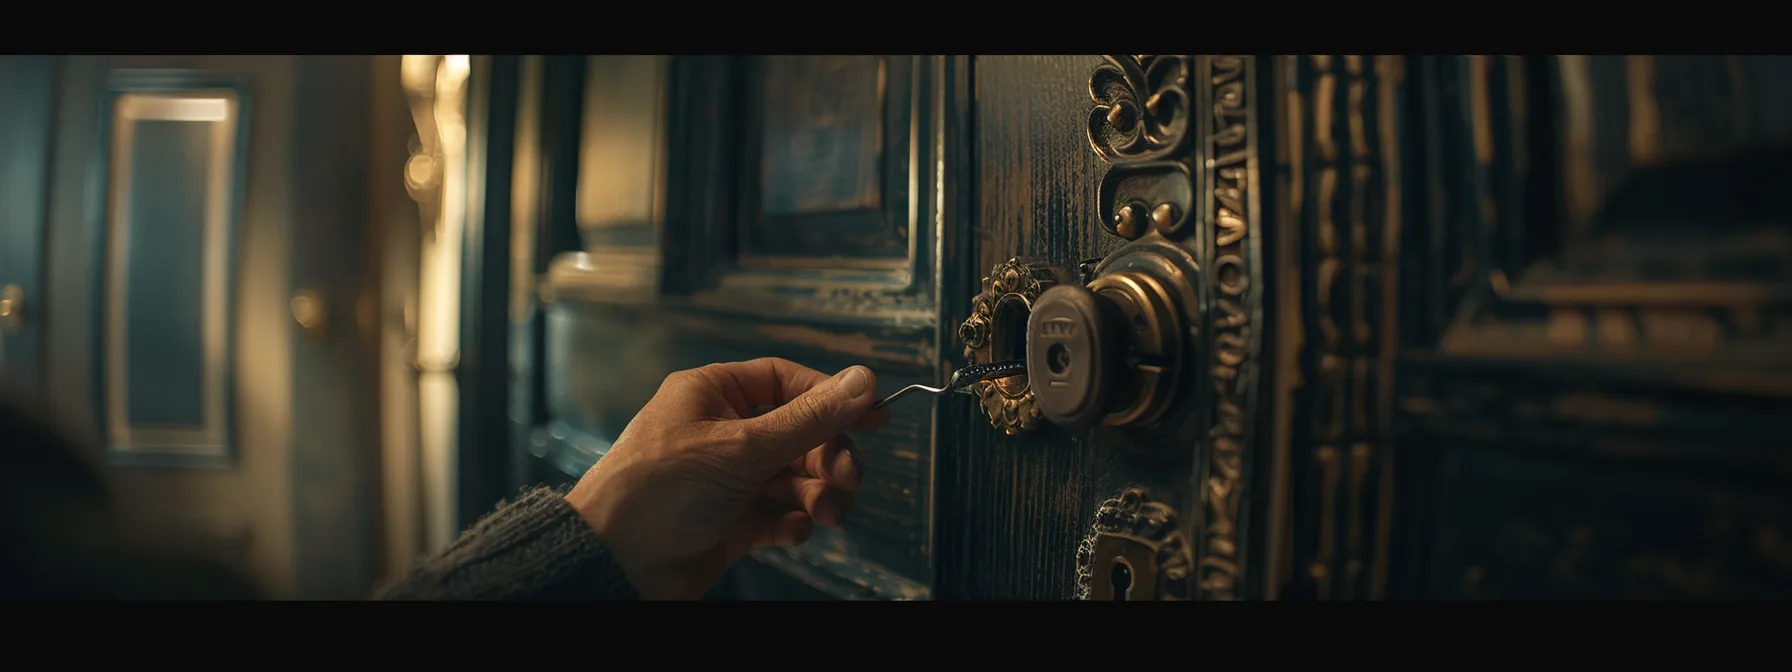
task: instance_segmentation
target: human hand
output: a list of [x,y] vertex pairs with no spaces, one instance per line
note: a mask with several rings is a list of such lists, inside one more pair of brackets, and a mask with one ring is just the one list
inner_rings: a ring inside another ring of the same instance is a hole
[[[758,546],[801,544],[809,538],[813,524],[840,525],[862,478],[844,430],[876,429],[889,419],[888,410],[869,411],[876,398],[876,377],[866,366],[852,366],[833,377],[782,359],[764,358],[745,362],[719,364],[673,373],[623,431],[607,455],[585,474],[566,498],[600,537],[644,599],[697,599],[715,585],[734,562]],[[766,406],[777,407],[756,417],[752,409]]]

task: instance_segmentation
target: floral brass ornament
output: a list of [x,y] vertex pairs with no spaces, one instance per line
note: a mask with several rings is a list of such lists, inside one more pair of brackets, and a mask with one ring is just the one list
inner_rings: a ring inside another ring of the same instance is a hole
[[1194,567],[1190,544],[1179,526],[1175,509],[1164,503],[1153,501],[1142,488],[1133,487],[1100,505],[1091,533],[1077,549],[1077,599],[1108,601],[1172,601],[1190,599],[1190,580]]
[[[1024,338],[1026,319],[1039,295],[1059,281],[1056,274],[1043,263],[1015,258],[997,265],[982,281],[982,291],[974,298],[971,314],[959,327],[958,335],[964,346],[964,354],[971,364],[985,364],[996,361],[1024,358],[1024,343],[1020,352],[1014,352],[1013,337]],[[1021,375],[1007,378],[979,381],[974,389],[982,410],[993,426],[1009,435],[1032,429],[1043,419],[1026,376]]]
[[1099,199],[1103,229],[1126,240],[1136,240],[1152,232],[1178,239],[1185,232],[1196,204],[1190,149],[1201,117],[1194,114],[1196,96],[1190,87],[1197,58],[1174,55],[1110,55],[1092,72],[1089,84],[1094,106],[1088,119],[1088,137],[1094,151],[1111,166],[1101,182]]
[[1088,119],[1088,135],[1095,152],[1105,160],[1152,160],[1166,156],[1180,149],[1190,135],[1188,131],[1191,115],[1188,87],[1191,66],[1187,57],[1164,55],[1109,55],[1090,77],[1090,94],[1096,104]]

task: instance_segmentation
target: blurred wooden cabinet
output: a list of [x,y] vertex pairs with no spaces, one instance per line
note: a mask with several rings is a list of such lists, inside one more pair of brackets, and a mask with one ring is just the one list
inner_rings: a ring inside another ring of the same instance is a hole
[[596,460],[668,371],[719,361],[778,354],[828,372],[859,362],[876,368],[883,388],[934,382],[970,361],[1023,352],[1027,313],[1045,286],[1086,283],[1131,263],[1162,266],[1175,301],[1161,413],[1154,421],[1068,431],[1038,418],[1039,398],[1023,380],[990,387],[981,398],[898,403],[890,428],[856,437],[868,475],[853,518],[800,548],[761,551],[718,596],[871,599],[1247,599],[1784,597],[1792,592],[1786,412],[1788,239],[1779,159],[1792,128],[1792,97],[1773,87],[1791,63],[1781,57],[1003,56],[604,57],[493,59],[515,91],[510,229],[485,233],[487,305],[484,381],[509,382],[477,431],[510,436],[508,454],[483,457],[521,482],[572,479]]

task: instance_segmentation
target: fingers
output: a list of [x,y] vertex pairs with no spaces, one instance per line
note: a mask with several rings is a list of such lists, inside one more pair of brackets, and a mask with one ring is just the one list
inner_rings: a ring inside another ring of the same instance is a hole
[[823,480],[834,487],[850,491],[858,488],[862,477],[854,453],[854,442],[849,436],[841,435],[791,461],[787,468],[795,474]]
[[812,534],[812,520],[807,513],[777,507],[764,506],[751,508],[744,514],[725,545],[730,564],[751,549],[769,546],[795,546],[806,542]]
[[767,464],[779,469],[812,448],[830,440],[862,420],[875,400],[875,374],[864,366],[852,366],[829,379],[814,385],[787,403],[761,416],[740,421],[747,424],[750,447]]
[[775,407],[784,405],[811,389],[828,381],[829,375],[781,358],[760,358],[748,361],[711,364],[691,371],[695,375],[708,379],[717,384],[744,417],[754,407]]
[[828,527],[836,527],[843,523],[852,503],[852,493],[845,489],[833,487],[824,479],[799,475],[789,472],[782,472],[768,481],[760,492],[762,497],[802,511],[815,522]]

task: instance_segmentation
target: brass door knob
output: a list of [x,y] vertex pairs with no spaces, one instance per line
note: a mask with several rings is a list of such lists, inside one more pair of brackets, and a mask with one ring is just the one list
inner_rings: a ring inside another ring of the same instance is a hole
[[0,331],[7,333],[17,333],[22,329],[24,314],[24,296],[22,288],[16,284],[6,284],[0,291]]

